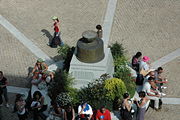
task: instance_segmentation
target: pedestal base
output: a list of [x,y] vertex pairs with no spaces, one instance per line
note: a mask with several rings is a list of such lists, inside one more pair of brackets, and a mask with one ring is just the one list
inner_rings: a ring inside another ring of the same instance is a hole
[[113,58],[111,53],[110,48],[106,48],[104,52],[105,54],[105,55],[104,59],[96,63],[85,63],[78,60],[74,54],[73,56],[70,65],[70,69],[69,71],[75,79],[73,87],[79,89],[81,87],[85,86],[90,82],[100,77],[101,75],[106,73],[110,75],[111,76],[113,76],[114,70]]

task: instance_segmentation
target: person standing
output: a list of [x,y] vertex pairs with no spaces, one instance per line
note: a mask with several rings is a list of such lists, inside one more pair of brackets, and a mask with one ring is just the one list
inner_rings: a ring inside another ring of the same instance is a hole
[[60,25],[58,17],[54,16],[52,18],[53,22],[54,21],[53,25],[54,29],[54,36],[50,45],[52,47],[57,47],[57,45],[61,45],[61,41],[60,32]]
[[4,105],[3,104],[3,100],[2,95],[4,96],[6,103],[6,107],[9,107],[8,101],[7,88],[7,84],[8,84],[7,80],[4,76],[2,71],[0,71],[0,106]]
[[144,114],[145,116],[147,101],[148,103],[149,99],[150,98],[146,97],[146,93],[144,91],[140,91],[142,92],[139,92],[139,97],[141,98],[139,102],[138,102],[135,100],[137,104],[138,108],[138,110],[137,119],[135,120],[144,120]]
[[96,27],[97,31],[97,34],[98,38],[102,38],[103,33],[102,26],[101,25],[97,25]]
[[109,110],[104,107],[106,106],[102,106],[100,109],[100,110],[97,111],[96,116],[96,120],[111,120],[110,110],[109,112]]
[[128,93],[125,93],[123,96],[124,100],[123,98],[122,109],[123,109],[122,112],[121,116],[123,120],[132,120],[131,109],[132,111],[131,103],[129,102],[130,96]]

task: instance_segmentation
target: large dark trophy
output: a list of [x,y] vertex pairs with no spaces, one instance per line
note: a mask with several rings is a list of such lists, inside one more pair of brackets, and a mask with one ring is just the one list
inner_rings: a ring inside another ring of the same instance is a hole
[[97,37],[97,33],[95,31],[89,30],[84,32],[83,31],[82,38],[78,40],[77,45],[77,51],[76,55],[77,59],[81,61],[81,62],[90,63],[95,63],[101,61],[104,57],[104,51],[103,40]]

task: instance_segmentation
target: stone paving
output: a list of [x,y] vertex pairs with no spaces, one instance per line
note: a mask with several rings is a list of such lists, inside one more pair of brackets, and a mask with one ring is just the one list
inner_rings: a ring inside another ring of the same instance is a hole
[[[53,30],[51,17],[55,15],[59,17],[61,24],[62,38],[64,42],[70,45],[75,45],[77,40],[81,37],[82,32],[89,29],[95,30],[95,26],[98,24],[103,24],[105,14],[108,0],[57,0],[52,1],[46,0],[35,0],[31,1],[17,0],[0,0],[0,14],[4,17],[41,49],[49,56],[53,59],[57,54],[57,50],[47,46],[48,42],[52,37]],[[114,43],[116,41],[123,44],[127,51],[129,57],[136,53],[138,51],[142,51],[144,55],[150,56],[152,62],[166,55],[180,47],[180,25],[180,8],[180,1],[176,0],[118,0],[114,20],[113,27],[111,33],[110,43]],[[16,38],[0,25],[0,43],[1,47],[0,52],[1,67],[9,81],[10,85],[22,87],[26,87],[27,83],[26,79],[28,67],[33,66],[37,58],[19,42]],[[163,66],[167,74],[166,74],[169,79],[168,88],[165,92],[168,94],[167,97],[178,97],[180,96],[177,82],[179,77],[180,57]],[[150,108],[146,114],[146,120],[153,120],[151,119],[160,120],[178,120],[180,107],[179,105],[163,105],[162,111],[156,112]],[[3,120],[15,120],[17,119],[16,115],[11,113],[12,109],[8,109],[3,106],[0,110],[4,117]],[[14,101],[14,94],[9,94],[12,105]]]
[[7,78],[8,78],[9,84],[10,85],[21,87],[25,87],[27,82],[27,81],[25,78],[27,77],[28,69],[29,67],[34,66],[34,62],[35,62],[37,58],[28,50],[22,44],[18,42],[14,36],[13,36],[1,26],[0,25],[0,30],[1,34],[0,39],[1,48],[0,53],[0,63],[1,69],[4,73]]
[[152,62],[172,52],[178,48],[180,48],[180,39],[179,41],[180,36],[179,31],[180,33],[180,8],[179,10],[180,5],[180,1],[176,0],[118,0],[117,5],[114,21],[113,27],[111,32],[111,36],[110,43],[112,43],[116,41],[123,44],[128,52],[128,54],[130,57],[138,51],[142,51],[143,55],[147,55],[151,58]]

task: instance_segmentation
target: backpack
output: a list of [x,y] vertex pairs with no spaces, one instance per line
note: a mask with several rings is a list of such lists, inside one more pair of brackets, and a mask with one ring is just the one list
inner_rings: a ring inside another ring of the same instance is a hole
[[141,74],[137,74],[136,81],[136,85],[143,85],[144,80],[144,76]]

